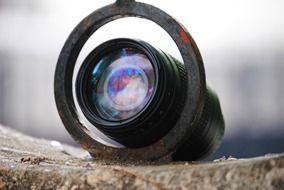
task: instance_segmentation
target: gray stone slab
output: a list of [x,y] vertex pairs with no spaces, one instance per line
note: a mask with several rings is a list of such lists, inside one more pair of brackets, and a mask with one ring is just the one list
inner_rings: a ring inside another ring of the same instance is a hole
[[0,127],[0,189],[70,189],[74,190],[79,189],[145,189],[149,190],[154,189],[196,189],[200,190],[229,189],[272,189],[279,190],[284,189],[284,154],[272,155],[248,159],[221,159],[214,162],[196,162],[194,163],[182,162],[139,165],[110,164],[103,161],[92,161],[87,152],[70,146],[64,145],[59,142],[33,138],[5,127]]

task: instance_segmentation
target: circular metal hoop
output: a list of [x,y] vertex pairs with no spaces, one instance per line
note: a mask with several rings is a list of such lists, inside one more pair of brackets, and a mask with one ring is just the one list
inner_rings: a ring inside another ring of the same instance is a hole
[[[199,119],[203,107],[205,96],[205,76],[202,59],[195,43],[185,28],[177,21],[166,13],[159,9],[150,5],[129,0],[119,0],[115,3],[97,10],[81,21],[69,36],[60,54],[56,68],[54,85],[56,105],[60,116],[67,130],[78,143],[85,149],[90,152],[95,159],[102,159],[122,162],[147,161],[169,158],[171,154],[185,142],[195,128],[194,125],[195,121]],[[153,21],[165,30],[172,38],[175,42],[182,56],[186,68],[189,81],[189,87],[187,93],[187,99],[182,115],[176,124],[167,135],[157,142],[149,146],[137,149],[122,148],[113,148],[100,143],[94,140],[92,132],[80,122],[74,102],[72,87],[72,81],[73,73],[76,61],[82,48],[91,35],[104,25],[114,20],[126,17],[141,17]]]

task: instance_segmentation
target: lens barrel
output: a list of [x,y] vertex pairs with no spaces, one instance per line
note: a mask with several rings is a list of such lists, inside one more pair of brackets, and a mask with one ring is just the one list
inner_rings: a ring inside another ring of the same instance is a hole
[[[76,81],[76,94],[79,105],[84,115],[93,125],[107,136],[128,148],[138,148],[147,146],[158,141],[173,128],[183,112],[185,101],[187,97],[187,90],[189,83],[184,65],[171,56],[143,41],[131,39],[121,38],[108,41],[95,48],[87,57],[81,66]],[[213,91],[207,88],[206,99],[205,104],[200,119],[195,125],[195,129],[188,138],[188,142],[180,147],[173,155],[173,159],[178,160],[198,159],[203,157],[213,151],[219,143],[224,131],[224,123],[219,102]]]
[[200,119],[195,125],[196,125],[192,134],[188,139],[172,156],[173,160],[181,161],[192,160],[198,160],[206,157],[212,153],[217,149],[221,142],[221,140],[224,134],[224,121],[219,101],[217,96],[213,90],[207,85],[206,92],[206,97],[205,104],[202,111]]

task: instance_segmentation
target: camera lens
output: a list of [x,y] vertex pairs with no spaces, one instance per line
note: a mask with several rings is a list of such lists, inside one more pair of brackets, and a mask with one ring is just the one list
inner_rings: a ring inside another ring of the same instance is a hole
[[[90,122],[98,129],[110,138],[123,145],[128,148],[138,148],[150,145],[158,141],[170,131],[174,127],[181,116],[187,96],[187,89],[190,84],[188,80],[184,65],[169,55],[143,41],[122,38],[111,40],[104,43],[93,50],[87,57],[81,66],[79,70],[76,82],[76,92],[79,105],[83,113]],[[224,124],[219,103],[217,97],[211,89],[207,88],[205,103],[201,113],[200,117],[192,127],[194,129],[187,142],[178,149],[173,155],[173,159],[180,160],[196,160],[213,151],[223,133]]]
[[[134,1],[118,1],[94,12],[81,21],[69,36],[61,52],[57,63],[54,82],[55,98],[59,114],[67,130],[78,143],[96,159],[105,159],[111,161],[127,163],[144,161],[195,160],[202,159],[217,149],[224,132],[224,122],[220,105],[217,95],[206,83],[206,78],[202,58],[197,46],[189,33],[177,20],[158,8],[151,5]],[[137,17],[152,21],[158,25],[168,33],[175,43],[182,56],[183,64],[167,53],[141,40],[122,38],[107,41],[92,50],[80,66],[76,79],[75,88],[77,102],[84,116],[91,124],[88,128],[81,120],[78,114],[73,95],[73,76],[76,63],[81,51],[88,39],[102,27],[110,22],[125,17]]]
[[88,120],[97,128],[109,137],[127,147],[135,148],[149,145],[157,141],[162,137],[174,126],[182,111],[186,95],[187,84],[186,73],[182,65],[176,62],[173,58],[143,41],[128,39],[115,39],[106,42],[94,49],[87,57],[81,66],[79,70],[76,82],[76,89],[77,99],[83,113]]
[[122,48],[107,54],[95,63],[87,80],[87,101],[91,103],[95,108],[101,118],[111,121],[119,121],[128,119],[140,112],[147,104],[153,95],[155,84],[155,72],[150,61],[145,54],[137,49],[131,48]]

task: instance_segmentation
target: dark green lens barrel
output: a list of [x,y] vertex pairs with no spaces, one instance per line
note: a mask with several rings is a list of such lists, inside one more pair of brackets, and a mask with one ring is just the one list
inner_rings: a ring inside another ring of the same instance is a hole
[[[181,161],[182,160],[186,161],[187,160],[198,160],[204,158],[212,153],[217,149],[221,142],[221,140],[224,134],[224,129],[225,125],[223,117],[219,100],[217,95],[211,87],[208,85],[206,86],[205,103],[201,115],[200,119],[192,126],[194,130],[192,132],[187,141],[182,145],[178,149],[173,155],[173,159]],[[184,65],[176,59],[170,55],[165,53],[165,54],[171,62],[171,63],[176,65],[181,76],[185,77],[187,75],[181,74],[186,72]],[[190,85],[187,80],[187,85]],[[183,102],[182,100],[179,101]]]
[[173,160],[198,160],[204,158],[212,153],[217,149],[221,142],[221,140],[224,134],[224,126],[225,126],[223,117],[220,105],[219,100],[216,93],[207,85],[206,94],[206,98],[204,107],[200,119],[194,127],[195,130],[193,131],[191,136],[188,138],[187,142],[182,145],[173,155]]

